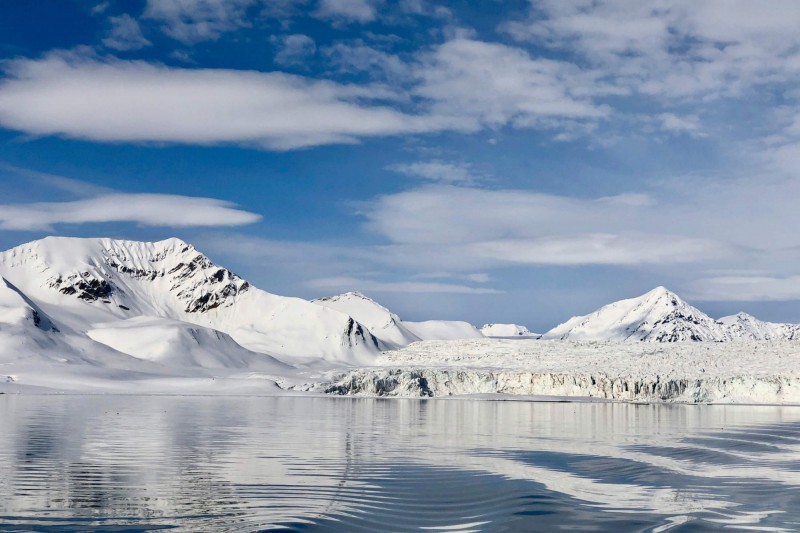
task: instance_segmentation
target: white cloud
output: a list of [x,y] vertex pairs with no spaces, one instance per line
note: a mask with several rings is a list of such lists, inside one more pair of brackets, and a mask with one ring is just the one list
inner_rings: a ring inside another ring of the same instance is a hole
[[473,119],[475,128],[483,126],[500,126],[510,123],[520,127],[547,126],[549,121],[564,119],[599,119],[608,116],[610,109],[596,104],[587,96],[587,87],[592,87],[594,92],[604,92],[602,84],[574,65],[565,62],[531,57],[522,49],[460,37],[446,42],[422,58],[421,64],[414,72],[420,83],[414,88],[414,93],[430,101],[435,115]]
[[623,231],[615,234],[595,233],[546,236],[538,238],[500,239],[469,244],[464,248],[473,256],[499,262],[540,265],[572,265],[595,264],[623,265],[692,263],[731,255],[729,248],[724,244],[711,240],[677,235]]
[[792,109],[784,109],[780,108],[774,111],[778,118],[779,124],[772,134],[750,143],[749,151],[752,158],[761,162],[764,168],[770,169],[791,176],[797,176],[800,171],[800,113]]
[[480,179],[472,173],[470,165],[449,163],[440,161],[429,161],[427,162],[417,162],[413,163],[392,165],[387,169],[411,176],[423,178],[432,181],[450,184],[459,184],[466,185],[474,183]]
[[276,149],[286,149],[335,143],[352,143],[366,137],[446,131],[470,131],[512,123],[519,127],[557,127],[565,121],[603,118],[608,110],[572,93],[570,87],[586,83],[574,67],[551,61],[533,60],[526,53],[503,46],[460,39],[446,43],[416,66],[416,86],[409,90],[417,95],[416,114],[389,107],[409,92],[384,85],[349,85],[274,72],[269,73],[216,69],[182,69],[144,62],[97,57],[84,50],[52,53],[39,60],[19,59],[6,63],[7,75],[0,84],[0,125],[35,135],[57,135],[107,142],[157,142],[202,144],[237,143]]
[[201,144],[233,143],[257,145],[277,149],[286,149],[332,143],[354,142],[363,137],[432,131],[449,128],[453,125],[436,117],[407,115],[374,102],[393,95],[381,87],[344,85],[284,74],[227,70],[170,68],[139,61],[105,60],[74,54],[52,54],[41,60],[17,60],[8,64],[9,75],[0,85],[0,125],[35,135],[58,135],[107,142],[163,142]]
[[[458,271],[518,265],[575,265],[598,264],[621,265],[700,263],[728,260],[750,254],[743,232],[732,227],[724,231],[709,227],[719,211],[728,208],[727,204],[711,211],[699,211],[696,204],[675,199],[661,205],[651,197],[639,194],[626,194],[603,198],[579,198],[551,195],[522,190],[492,190],[461,186],[429,185],[403,192],[383,196],[356,206],[357,211],[366,218],[366,228],[390,243],[380,249],[387,262],[422,269],[439,268]],[[701,203],[712,199],[704,194]],[[764,239],[751,244],[764,245]]]
[[275,63],[286,66],[297,65],[303,65],[311,55],[312,57],[316,51],[316,45],[313,39],[306,35],[300,34],[292,34],[272,39],[280,47],[275,56]]
[[672,113],[662,113],[656,117],[660,122],[660,128],[664,131],[675,133],[682,133],[697,138],[702,138],[707,136],[703,129],[699,119],[696,115],[679,116]]
[[142,17],[162,22],[163,31],[172,38],[187,44],[193,44],[198,42],[217,39],[221,34],[248,25],[247,16],[247,9],[254,4],[257,0],[147,0],[147,5]]
[[339,42],[324,48],[322,52],[331,64],[335,66],[341,73],[366,73],[374,78],[380,78],[400,81],[407,79],[411,71],[411,66],[397,56],[367,45],[363,41],[357,40],[353,42]]
[[151,42],[145,38],[137,21],[128,14],[109,18],[111,27],[106,36],[102,41],[105,46],[120,51],[126,51],[137,50],[151,45]]
[[502,292],[495,289],[480,287],[472,287],[464,285],[445,283],[409,281],[398,281],[386,282],[342,276],[338,277],[323,278],[311,280],[305,283],[308,287],[319,290],[341,291],[348,290],[356,290],[361,292],[388,293],[441,293],[464,294],[498,294]]
[[354,22],[365,23],[373,21],[377,18],[377,9],[373,2],[369,0],[320,0],[316,15],[321,18],[332,20],[336,22]]
[[690,284],[690,297],[705,301],[785,301],[800,300],[800,275],[784,277],[756,276],[724,276],[702,279]]
[[104,1],[106,2],[101,2],[97,4],[90,9],[90,13],[93,15],[99,15],[103,13],[109,8],[110,4],[108,1]]
[[640,228],[641,224],[632,225],[631,221],[653,211],[653,200],[643,195],[619,195],[607,198],[585,199],[545,194],[523,190],[496,190],[440,185],[428,185],[395,194],[385,195],[356,207],[367,219],[369,229],[396,243],[463,244],[496,240],[500,238],[513,239],[538,238],[557,234],[614,233]]
[[619,88],[648,95],[678,98],[712,98],[735,95],[760,84],[796,80],[800,71],[800,35],[795,29],[800,16],[800,4],[791,0],[774,0],[767,5],[745,0],[710,0],[699,2],[688,0],[658,0],[643,2],[632,0],[542,0],[532,3],[530,21],[505,24],[504,29],[519,40],[532,41],[561,49],[588,63],[589,68],[611,79]]
[[0,205],[0,230],[34,230],[49,231],[56,224],[76,224],[114,222],[133,222],[147,226],[191,227],[236,226],[257,222],[261,217],[256,214],[241,210],[229,202],[207,198],[160,194],[113,193],[75,201],[57,202],[43,202],[27,204]]
[[[689,297],[708,300],[800,299],[794,291],[800,254],[800,213],[796,206],[800,185],[796,179],[765,178],[760,181],[727,178],[711,184],[699,180],[680,190],[664,189],[658,195],[631,193],[598,198],[555,195],[515,189],[496,190],[462,185],[430,184],[369,199],[354,206],[354,213],[363,217],[366,234],[357,241],[320,244],[222,238],[218,241],[229,253],[278,266],[299,279],[325,280],[308,287],[329,290],[361,288],[366,291],[390,290],[379,285],[391,280],[391,290],[409,292],[416,290],[434,291],[435,286],[414,287],[405,283],[435,281],[474,289],[473,283],[486,283],[490,278],[503,279],[494,269],[545,266],[613,265],[636,268],[663,282],[695,289]],[[699,270],[711,279],[691,284]],[[736,296],[725,296],[735,288]]]

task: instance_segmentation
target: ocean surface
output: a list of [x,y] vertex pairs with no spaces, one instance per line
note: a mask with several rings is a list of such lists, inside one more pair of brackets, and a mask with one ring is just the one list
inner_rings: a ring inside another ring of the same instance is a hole
[[645,405],[598,403],[538,403],[507,401],[259,397],[62,396],[1,395],[0,400],[0,531],[257,531],[270,529],[292,531],[639,531],[800,530],[800,407]]

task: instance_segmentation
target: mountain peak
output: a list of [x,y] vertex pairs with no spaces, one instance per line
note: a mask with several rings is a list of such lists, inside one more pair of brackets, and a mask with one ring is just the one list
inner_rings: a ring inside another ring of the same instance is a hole
[[341,294],[318,298],[316,301],[336,301],[352,299],[359,299],[367,301],[375,304],[380,305],[372,299],[360,292],[356,291],[349,291]]
[[639,297],[639,299],[644,300],[654,300],[663,299],[670,300],[674,304],[681,303],[685,302],[675,293],[663,286],[658,286]]
[[708,316],[684,301],[678,296],[664,287],[660,286],[639,297],[622,300],[609,304],[586,316],[574,317],[545,334],[544,338],[591,340],[610,340],[619,341],[632,340],[666,342],[689,341],[716,341],[724,337],[723,326]]
[[670,295],[673,294],[670,290],[663,286],[658,286],[653,289],[646,294]]

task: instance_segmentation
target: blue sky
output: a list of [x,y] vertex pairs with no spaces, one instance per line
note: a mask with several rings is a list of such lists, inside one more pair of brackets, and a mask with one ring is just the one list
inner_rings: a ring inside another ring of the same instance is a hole
[[409,319],[456,318],[475,322],[518,322],[540,331],[607,302],[665,285],[716,317],[743,310],[769,320],[800,321],[800,107],[800,4],[793,1],[615,1],[453,2],[358,0],[234,0],[42,1],[10,0],[0,5],[0,247],[6,248],[48,235],[101,236],[148,240],[179,236],[268,291],[307,298],[359,289]]

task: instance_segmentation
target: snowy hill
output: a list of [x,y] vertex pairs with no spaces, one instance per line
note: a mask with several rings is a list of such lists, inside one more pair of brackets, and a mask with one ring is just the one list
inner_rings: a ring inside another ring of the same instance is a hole
[[[178,239],[170,239],[153,243],[104,239],[50,238],[19,246],[0,254],[0,274],[46,313],[71,330],[87,335],[98,324],[118,323],[137,317],[153,317],[197,325],[224,333],[247,350],[299,362],[323,359],[349,364],[370,362],[383,348],[367,329],[345,313],[315,305],[301,299],[278,296],[258,289],[225,268],[216,265],[192,246]],[[165,322],[166,331],[176,332],[174,322]]]
[[613,341],[677,342],[684,341],[726,342],[764,340],[789,340],[800,339],[800,326],[764,322],[744,313],[715,320],[687,303],[675,294],[661,286],[639,297],[622,300],[605,306],[588,315],[575,317],[544,334],[542,339]]
[[358,292],[349,292],[344,294],[313,300],[315,304],[344,312],[351,316],[360,323],[365,325],[371,333],[391,348],[398,348],[420,340],[440,340],[480,338],[481,334],[473,325],[460,321],[452,321],[436,320],[421,322],[414,322],[402,321],[398,316],[368,297]]
[[539,338],[541,335],[529,331],[527,327],[515,324],[485,324],[480,328],[480,332],[486,337],[503,338],[514,337]]

